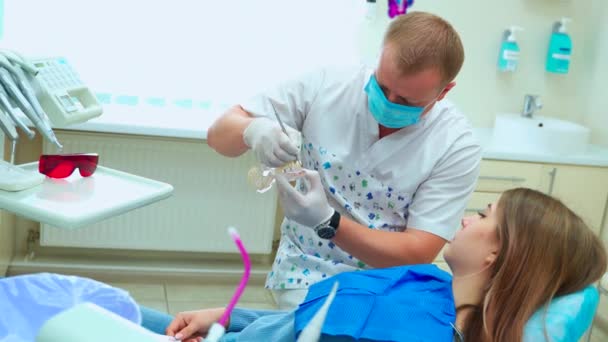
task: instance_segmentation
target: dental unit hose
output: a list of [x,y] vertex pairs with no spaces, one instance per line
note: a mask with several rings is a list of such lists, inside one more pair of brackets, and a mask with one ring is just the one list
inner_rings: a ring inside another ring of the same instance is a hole
[[43,136],[61,149],[62,146],[57,139],[49,123],[48,118],[45,120],[39,116],[29,102],[17,87],[13,81],[11,75],[5,70],[0,70],[0,78],[3,84],[8,88],[7,90],[12,96],[16,100],[17,104],[21,109]]
[[251,267],[251,262],[248,254],[236,229],[231,226],[228,231],[238,248],[242,257],[244,266],[244,273],[238,286],[234,294],[219,321],[212,324],[206,337],[203,341],[207,342],[217,342],[225,333],[225,326],[233,309],[244,291],[250,275]]

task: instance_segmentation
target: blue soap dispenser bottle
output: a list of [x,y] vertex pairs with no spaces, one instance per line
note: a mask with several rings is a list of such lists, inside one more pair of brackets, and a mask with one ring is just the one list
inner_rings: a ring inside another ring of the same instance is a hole
[[568,73],[570,64],[572,49],[572,44],[571,39],[567,32],[566,24],[572,20],[568,18],[562,18],[554,24],[549,44],[546,65],[546,71],[553,73],[564,74]]
[[523,30],[523,28],[516,26],[511,26],[510,28],[504,31],[503,38],[501,45],[498,58],[498,62],[497,66],[500,71],[505,72],[514,72],[517,68],[519,62],[520,54],[520,49],[515,36],[515,32],[518,30]]

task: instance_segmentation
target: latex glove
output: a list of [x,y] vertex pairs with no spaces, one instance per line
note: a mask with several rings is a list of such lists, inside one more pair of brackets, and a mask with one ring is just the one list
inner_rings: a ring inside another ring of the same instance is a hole
[[166,330],[166,334],[169,336],[173,336],[183,342],[189,342],[200,341],[202,337],[206,335],[212,324],[220,319],[225,309],[222,308],[211,309],[181,312],[177,314]]
[[246,145],[251,148],[259,162],[270,167],[278,167],[297,159],[299,148],[293,139],[298,135],[298,131],[286,126],[289,136],[285,135],[278,122],[265,118],[256,118],[248,125],[243,134],[243,139]]
[[313,228],[330,219],[335,210],[329,204],[318,172],[310,170],[304,170],[305,175],[301,180],[306,184],[302,192],[293,187],[288,181],[285,175],[279,173],[275,177],[279,193],[280,200],[284,213],[287,218],[305,226]]

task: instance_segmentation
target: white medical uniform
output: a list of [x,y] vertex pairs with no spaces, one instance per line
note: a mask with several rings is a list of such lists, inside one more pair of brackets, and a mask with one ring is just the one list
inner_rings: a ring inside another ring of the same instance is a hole
[[[368,109],[367,94],[363,90],[374,70],[361,66],[336,70],[327,69],[312,73],[301,79],[291,81],[241,104],[244,110],[255,116],[266,116],[274,120],[271,100],[284,123],[302,132],[301,160],[305,168],[319,170],[330,204],[342,214],[369,228],[390,231],[402,231],[407,227],[423,230],[449,240],[453,237],[478,177],[481,151],[467,119],[447,100],[440,101],[416,124],[379,139],[379,126]],[[272,269],[267,278],[266,287],[272,289],[304,289],[314,283],[339,272],[369,268],[366,264],[341,249],[330,240],[320,239],[312,229],[285,219],[281,227],[281,241]]]

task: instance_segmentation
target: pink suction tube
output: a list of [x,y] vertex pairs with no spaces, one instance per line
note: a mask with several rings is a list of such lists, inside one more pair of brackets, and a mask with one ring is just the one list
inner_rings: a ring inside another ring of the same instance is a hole
[[240,282],[235,292],[222,316],[218,322],[220,324],[224,327],[233,309],[244,291],[250,275],[251,267],[251,263],[250,258],[236,229],[231,226],[228,231],[240,251],[244,266],[244,272]]

